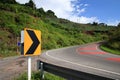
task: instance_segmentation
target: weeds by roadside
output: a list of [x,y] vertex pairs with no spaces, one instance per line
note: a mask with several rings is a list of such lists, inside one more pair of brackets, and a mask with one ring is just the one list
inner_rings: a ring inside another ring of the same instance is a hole
[[[65,80],[65,79],[58,76],[56,76],[52,74],[45,72],[45,75],[44,80]],[[32,79],[30,80],[40,80],[40,72],[33,72],[32,75]],[[16,78],[12,80],[27,80],[27,73],[24,73],[22,74]]]

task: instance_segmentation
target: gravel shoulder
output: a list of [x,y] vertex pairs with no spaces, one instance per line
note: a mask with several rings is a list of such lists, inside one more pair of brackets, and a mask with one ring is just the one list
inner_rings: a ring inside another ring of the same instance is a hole
[[[14,56],[16,57],[12,57],[4,58],[0,59],[0,80],[12,80],[19,75],[27,71],[27,57],[21,56]],[[32,57],[32,71],[35,71],[37,66],[37,59],[40,57],[36,56],[34,57]]]

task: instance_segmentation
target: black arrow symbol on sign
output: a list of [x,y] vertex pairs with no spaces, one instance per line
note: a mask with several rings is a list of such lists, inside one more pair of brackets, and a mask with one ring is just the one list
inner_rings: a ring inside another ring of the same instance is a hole
[[40,43],[37,37],[34,32],[35,31],[28,30],[27,31],[33,42],[31,46],[27,52],[25,53],[28,54],[33,54],[36,49]]

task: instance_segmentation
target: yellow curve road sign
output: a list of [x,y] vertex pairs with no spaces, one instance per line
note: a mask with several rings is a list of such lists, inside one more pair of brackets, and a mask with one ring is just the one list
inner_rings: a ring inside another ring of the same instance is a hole
[[24,29],[24,54],[25,56],[29,56],[40,55],[41,53],[41,31],[37,30],[28,29]]

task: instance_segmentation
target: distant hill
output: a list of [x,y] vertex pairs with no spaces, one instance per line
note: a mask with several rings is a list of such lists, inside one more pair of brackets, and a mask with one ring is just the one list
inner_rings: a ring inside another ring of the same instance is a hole
[[20,37],[20,31],[27,27],[28,28],[36,29],[41,30],[42,34],[42,50],[46,50],[50,49],[63,47],[68,46],[78,45],[87,43],[97,41],[103,40],[108,38],[107,34],[109,30],[113,29],[115,27],[106,26],[108,25],[94,24],[83,24],[75,23],[65,19],[57,18],[53,11],[49,10],[45,12],[43,8],[36,9],[34,3],[30,1],[29,3],[24,4],[20,4],[18,3],[14,0],[0,0],[0,52],[0,57],[7,56],[16,55],[16,50],[18,49],[17,42],[17,41]]

